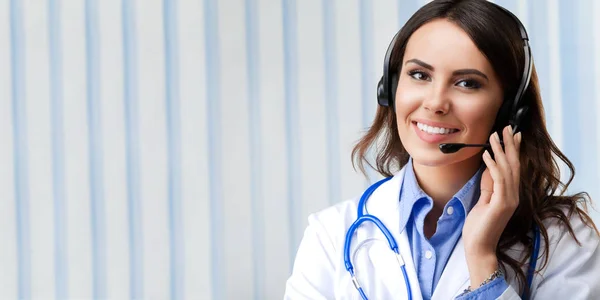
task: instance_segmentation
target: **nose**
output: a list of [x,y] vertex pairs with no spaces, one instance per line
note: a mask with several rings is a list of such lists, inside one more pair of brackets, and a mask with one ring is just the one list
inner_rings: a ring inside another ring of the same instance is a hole
[[424,109],[427,111],[437,115],[443,115],[447,114],[450,108],[450,104],[451,102],[445,87],[440,84],[435,84],[437,85],[432,86],[431,93],[424,99],[423,104]]

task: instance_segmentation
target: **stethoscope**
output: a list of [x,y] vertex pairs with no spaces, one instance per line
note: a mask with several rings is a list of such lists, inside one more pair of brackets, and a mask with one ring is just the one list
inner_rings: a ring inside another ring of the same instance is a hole
[[[363,194],[358,202],[357,218],[349,228],[346,234],[344,249],[344,260],[346,269],[350,274],[354,285],[364,300],[368,299],[363,289],[355,276],[354,269],[350,259],[350,249],[352,238],[355,232],[361,224],[367,221],[371,222],[377,226],[387,239],[390,249],[395,253],[397,261],[401,268],[409,300],[412,300],[412,294],[410,284],[406,270],[404,261],[399,251],[397,242],[388,229],[377,217],[368,213],[365,214],[366,208],[366,202],[373,192],[381,185],[394,177],[387,177],[371,185]],[[539,251],[540,233],[536,226],[534,229],[534,244],[527,275],[527,284],[531,288],[533,276],[536,266]],[[528,299],[525,290],[520,298],[524,299]]]

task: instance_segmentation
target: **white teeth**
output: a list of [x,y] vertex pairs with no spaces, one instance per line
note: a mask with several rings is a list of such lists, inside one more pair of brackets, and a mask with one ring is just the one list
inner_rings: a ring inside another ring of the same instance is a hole
[[432,134],[447,134],[456,132],[458,130],[454,129],[445,128],[433,127],[425,124],[419,123],[417,121],[417,127],[422,131]]

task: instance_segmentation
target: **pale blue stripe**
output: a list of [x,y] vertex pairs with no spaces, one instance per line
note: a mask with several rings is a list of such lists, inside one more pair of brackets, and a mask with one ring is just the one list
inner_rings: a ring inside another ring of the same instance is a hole
[[[409,19],[421,6],[420,0],[398,0],[398,4],[399,26],[398,31],[402,28]],[[393,37],[390,37],[390,42],[392,38]]]
[[340,158],[338,104],[338,81],[337,62],[336,58],[337,49],[336,45],[335,6],[334,2],[329,0],[323,0],[324,36],[325,84],[325,101],[327,129],[326,135],[328,171],[328,181],[329,183],[328,192],[329,204],[333,204],[341,201],[340,172]]
[[301,209],[300,203],[301,199],[301,184],[300,153],[298,103],[298,78],[297,31],[296,0],[283,0],[282,4],[284,51],[284,76],[285,98],[285,125],[287,156],[288,178],[288,211],[290,231],[289,237],[290,241],[290,266],[292,266],[300,240],[299,229],[299,213]]
[[90,180],[90,193],[92,253],[93,291],[94,298],[106,298],[106,258],[105,223],[103,177],[102,140],[100,103],[99,52],[99,38],[97,12],[97,4],[95,0],[86,0],[85,5],[86,56],[87,113],[88,122],[89,146]]
[[[360,35],[361,73],[362,85],[361,89],[362,109],[362,127],[366,130],[371,126],[377,106],[377,83],[383,74],[383,61],[379,63],[376,70],[373,58],[374,54],[373,45],[374,41],[372,37],[374,33],[373,22],[373,6],[372,1],[360,0],[360,11],[359,15],[360,21]],[[367,188],[375,179],[376,177],[375,171],[366,165],[366,170],[368,178],[365,184]],[[369,160],[373,155],[371,150],[366,153]],[[393,36],[390,36],[389,40],[390,42]]]
[[206,86],[207,108],[208,151],[209,189],[211,238],[210,239],[211,251],[211,261],[212,299],[219,300],[224,299],[225,279],[224,266],[224,226],[223,222],[224,214],[223,202],[222,163],[221,119],[220,68],[218,14],[217,0],[204,0],[204,7],[205,34]]
[[62,86],[63,82],[62,69],[62,53],[60,29],[60,0],[49,0],[48,6],[49,12],[48,20],[49,38],[50,72],[50,88],[52,144],[53,191],[54,203],[55,267],[55,295],[57,299],[64,299],[68,298],[67,274],[67,255],[66,235],[65,190],[64,157],[63,104],[63,91]]
[[493,2],[507,9],[513,13],[513,14],[518,15],[517,13],[518,11],[518,5],[517,0],[497,0]]
[[[376,92],[376,83],[382,75],[383,69],[383,62],[381,62],[381,68],[377,68],[377,72],[375,72],[375,67],[373,59],[374,52],[373,47],[373,35],[374,31],[373,26],[373,9],[371,1],[361,0],[360,3],[360,42],[361,64],[362,86],[361,92],[363,115],[362,123],[364,128],[368,128],[371,124],[374,114],[373,108],[376,108],[377,103]],[[390,37],[390,42],[393,37]]]
[[246,50],[247,69],[249,113],[250,157],[250,177],[252,225],[252,246],[253,272],[254,300],[265,299],[265,270],[266,266],[265,261],[265,237],[264,212],[262,184],[263,184],[262,161],[262,140],[260,122],[261,118],[259,58],[258,14],[256,0],[245,0]]
[[[580,155],[576,178],[577,180],[576,186],[580,186],[580,189],[573,190],[573,192],[586,191],[593,196],[598,195],[599,185],[598,171],[597,169],[598,149],[597,145],[598,133],[596,132],[597,112],[594,108],[596,107],[595,87],[599,84],[599,79],[595,76],[594,63],[595,57],[593,41],[593,20],[595,17],[591,8],[591,2],[585,1],[574,1],[572,4],[576,10],[575,15],[577,29],[570,32],[577,38],[575,43],[578,52],[574,54],[576,62],[576,71],[571,73],[562,68],[562,73],[566,75],[574,75],[577,77],[575,89],[578,88],[578,102],[577,113],[571,116],[567,115],[565,119],[565,124],[572,122],[579,135],[578,145],[580,150]],[[570,101],[570,98],[563,98],[563,101]]]
[[552,107],[550,101],[550,56],[548,44],[549,44],[548,19],[548,5],[541,5],[540,1],[537,0],[531,3],[528,12],[529,24],[528,33],[530,37],[530,44],[532,51],[533,59],[536,69],[542,97],[544,104],[545,116],[552,116]]
[[140,152],[139,145],[138,97],[137,92],[138,85],[137,70],[137,41],[135,33],[135,23],[131,0],[123,0],[122,5],[123,56],[124,88],[124,104],[126,135],[125,145],[126,149],[127,195],[129,229],[130,295],[131,299],[143,299],[143,257],[141,217],[140,186],[140,165],[139,156]]
[[179,78],[178,43],[176,23],[177,6],[175,0],[163,0],[165,51],[165,74],[166,108],[168,152],[168,199],[170,258],[170,299],[183,299],[183,270],[184,266],[183,237],[183,231],[181,211],[182,207],[181,200],[181,134],[180,119]]
[[31,298],[31,258],[30,237],[28,180],[27,133],[25,103],[25,87],[24,36],[21,1],[16,0],[10,0],[10,33],[12,92],[14,169],[16,227],[17,243],[18,299],[27,299]]
[[[562,88],[562,111],[565,122],[563,122],[563,151],[579,171],[583,165],[579,122],[579,105],[582,100],[581,97],[579,81],[581,79],[579,75],[580,70],[577,57],[577,17],[576,7],[573,2],[559,1],[560,39],[561,80]],[[574,182],[569,191],[574,191],[580,189],[578,182]]]

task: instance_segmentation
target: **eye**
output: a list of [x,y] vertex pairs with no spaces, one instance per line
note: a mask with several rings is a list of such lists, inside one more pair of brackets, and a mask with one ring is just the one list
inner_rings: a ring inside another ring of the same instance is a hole
[[421,81],[426,80],[424,81],[429,81],[430,79],[429,75],[426,73],[419,70],[408,71],[408,75],[417,80]]
[[469,89],[477,89],[481,87],[481,85],[477,80],[469,79],[465,79],[467,80],[462,80],[457,83],[458,86]]

